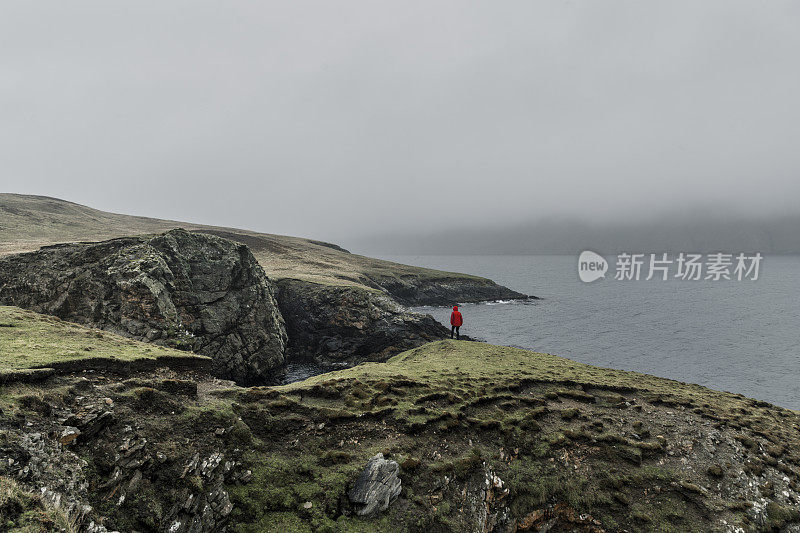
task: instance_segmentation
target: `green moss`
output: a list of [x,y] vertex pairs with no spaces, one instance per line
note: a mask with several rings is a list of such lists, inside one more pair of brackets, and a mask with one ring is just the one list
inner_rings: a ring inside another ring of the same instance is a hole
[[293,512],[283,511],[285,512],[268,512],[263,514],[257,522],[246,524],[239,524],[235,525],[233,530],[242,533],[260,533],[268,531],[283,531],[289,533],[311,533],[313,530],[311,526]]
[[777,530],[784,527],[789,524],[800,522],[800,511],[794,508],[783,506],[775,502],[769,502],[766,509],[768,520],[768,527]]
[[560,415],[563,420],[571,420],[579,416],[580,410],[576,408],[571,408],[573,409],[568,409],[560,411]]

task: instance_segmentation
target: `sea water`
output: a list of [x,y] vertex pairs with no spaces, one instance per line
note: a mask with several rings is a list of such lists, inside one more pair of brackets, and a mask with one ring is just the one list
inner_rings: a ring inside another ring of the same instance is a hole
[[[789,408],[800,409],[800,256],[765,256],[757,281],[684,281],[680,280],[614,281],[614,258],[609,258],[610,269],[606,277],[589,284],[579,281],[576,256],[384,256],[383,258],[407,264],[484,276],[515,290],[543,298],[525,302],[499,302],[460,305],[465,320],[461,333],[495,344],[515,346],[558,355],[598,366],[637,371],[738,393]],[[450,306],[415,308],[449,325]]]

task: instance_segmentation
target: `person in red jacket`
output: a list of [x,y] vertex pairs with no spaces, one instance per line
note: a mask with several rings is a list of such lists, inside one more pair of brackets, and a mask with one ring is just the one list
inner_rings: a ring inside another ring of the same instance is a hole
[[463,322],[463,318],[461,314],[458,309],[458,306],[454,306],[451,315],[450,319],[451,327],[451,337],[452,339],[455,332],[456,339],[460,339],[459,329]]

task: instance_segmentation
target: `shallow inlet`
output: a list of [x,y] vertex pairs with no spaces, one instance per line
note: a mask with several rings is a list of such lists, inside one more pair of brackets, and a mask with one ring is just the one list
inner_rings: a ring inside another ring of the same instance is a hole
[[351,366],[347,364],[340,364],[336,365],[328,364],[320,364],[310,359],[305,361],[290,361],[283,367],[277,371],[273,379],[269,380],[268,385],[273,386],[284,385],[304,380],[317,375],[343,369]]

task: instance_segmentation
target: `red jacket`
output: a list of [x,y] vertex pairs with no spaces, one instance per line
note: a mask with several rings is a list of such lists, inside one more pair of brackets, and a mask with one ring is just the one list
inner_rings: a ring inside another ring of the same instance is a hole
[[456,326],[460,327],[463,323],[463,318],[461,314],[458,310],[458,306],[454,306],[451,315],[450,320],[451,326]]

